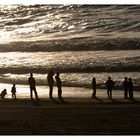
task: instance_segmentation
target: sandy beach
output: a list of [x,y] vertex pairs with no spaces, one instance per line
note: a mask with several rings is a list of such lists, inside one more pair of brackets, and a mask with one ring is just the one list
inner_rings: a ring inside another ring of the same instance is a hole
[[[111,101],[108,100],[106,96],[106,90],[97,90],[97,99],[91,99],[91,95],[92,91],[91,89],[77,88],[63,88],[64,96],[64,102],[60,102],[57,98],[56,91],[54,91],[55,95],[53,100],[48,99],[47,96],[40,95],[40,102],[31,102],[30,97],[28,92],[27,96],[21,96],[17,94],[18,99],[13,101],[10,97],[10,93],[5,100],[0,99],[0,134],[3,135],[14,135],[12,134],[21,135],[135,135],[140,134],[140,99],[138,96],[138,91],[136,94],[135,100],[131,101],[127,99],[123,99],[123,92],[118,90],[119,91],[114,91],[114,99]],[[84,92],[86,96],[82,96]],[[40,91],[40,87],[38,87],[39,92]],[[44,92],[43,88],[41,92]],[[70,96],[68,98],[68,93]],[[85,93],[86,91],[89,93]],[[70,94],[71,92],[74,94]]]
[[[8,90],[4,100],[0,98],[0,135],[140,135],[140,38],[140,5],[134,4],[130,5],[116,4],[112,5],[76,4],[37,4],[12,4],[0,4],[0,17],[1,21],[0,32],[0,92]],[[125,84],[127,88],[132,89],[134,84],[134,100],[124,99],[124,80],[126,76],[130,84]],[[115,82],[115,86],[110,80],[109,85],[113,85],[114,89],[112,94],[113,100],[109,101],[107,97],[106,83],[109,76]],[[39,101],[31,101],[29,83],[32,88],[36,85]],[[54,86],[53,93],[53,100],[49,99],[49,86]],[[93,87],[97,87],[96,99],[91,99]],[[62,85],[62,94],[63,100],[58,100],[57,86],[61,95],[61,83]],[[11,89],[13,87],[13,93],[16,92],[17,100],[12,99]],[[92,82],[94,77],[97,81]],[[16,90],[13,85],[16,85]],[[32,78],[32,73],[34,78]]]

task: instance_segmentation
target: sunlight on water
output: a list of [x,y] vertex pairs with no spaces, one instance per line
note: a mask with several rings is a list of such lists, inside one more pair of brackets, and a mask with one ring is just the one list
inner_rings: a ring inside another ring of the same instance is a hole
[[117,87],[121,85],[124,76],[132,77],[136,86],[139,86],[140,80],[139,67],[140,69],[140,53],[139,49],[140,43],[139,39],[140,35],[140,23],[139,6],[135,5],[113,5],[109,6],[101,5],[103,6],[95,5],[23,5],[0,5],[0,63],[0,82],[9,83],[27,84],[27,79],[30,72],[35,73],[38,85],[46,85],[46,79],[48,71],[53,68],[57,71],[59,70],[62,74],[62,79],[66,86],[91,87],[91,78],[95,76],[100,87],[102,88],[106,79],[110,74],[117,83]]
[[[126,51],[93,51],[79,52],[81,51],[75,52],[37,52],[31,53],[23,52],[14,52],[0,53],[0,64],[1,62],[0,69],[1,74],[0,77],[0,82],[13,83],[27,84],[27,79],[29,76],[30,71],[34,73],[37,80],[37,85],[47,85],[46,77],[47,77],[48,70],[52,68],[61,70],[62,74],[61,75],[62,80],[65,86],[91,87],[91,83],[92,77],[96,77],[98,83],[100,87],[105,87],[104,83],[109,75],[116,81],[116,86],[121,86],[123,80],[125,76],[131,77],[134,81],[135,86],[139,86],[140,82],[139,66],[140,62],[139,51]],[[124,72],[125,68],[128,71]]]
[[[62,90],[63,90],[62,94],[64,99],[68,97],[71,98],[89,98],[89,100],[91,99],[92,91],[92,89],[83,88],[79,88],[71,87],[72,88],[67,87],[63,87]],[[16,85],[17,93],[16,92],[17,99],[20,98],[26,98],[30,99],[30,93],[29,86],[27,85]],[[39,98],[44,98],[48,99],[49,97],[49,90],[47,86],[38,86],[36,87],[38,94]],[[12,85],[8,84],[1,84],[0,82],[0,87],[4,87],[2,88],[0,88],[0,93],[4,88],[7,89],[7,94],[5,98],[12,98],[11,91],[11,89]],[[113,98],[123,98],[124,96],[123,91],[117,90],[113,90]],[[97,97],[100,98],[105,98],[107,97],[106,90],[98,89],[97,90]],[[53,96],[54,98],[58,98],[57,88],[55,87],[54,86]],[[138,98],[139,96],[140,98],[140,96],[139,92],[135,91],[134,93],[134,97]],[[33,95],[34,97],[34,94]]]
[[0,42],[1,44],[5,43],[9,43],[9,40],[11,43],[12,39],[12,33],[10,32],[6,32],[0,31]]
[[1,21],[0,34],[1,39],[0,40],[1,43],[8,42],[20,41],[24,41],[47,40],[59,39],[63,38],[68,39],[76,37],[83,37],[103,38],[107,37],[103,35],[107,34],[111,38],[124,37],[128,38],[129,37],[139,37],[140,33],[139,32],[139,25],[140,27],[139,20],[140,19],[139,12],[139,6],[100,6],[90,5],[88,6],[78,5],[24,5],[0,5],[1,16],[0,17]]
[[43,72],[48,69],[51,68],[60,68],[66,72],[70,69],[73,70],[76,68],[82,71],[82,69],[91,68],[99,70],[104,67],[104,70],[111,69],[115,69],[118,71],[124,68],[130,67],[134,66],[136,69],[139,68],[140,60],[139,54],[140,52],[138,51],[89,51],[83,52],[77,51],[75,52],[37,52],[31,53],[23,52],[10,52],[0,53],[0,64],[1,62],[0,68],[5,68],[5,72],[11,69],[15,69],[15,73],[18,72],[22,73],[24,72],[26,68],[34,71],[39,70]]

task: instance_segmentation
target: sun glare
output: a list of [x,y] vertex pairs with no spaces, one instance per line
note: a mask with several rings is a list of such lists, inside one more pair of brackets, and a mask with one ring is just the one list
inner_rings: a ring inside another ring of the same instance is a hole
[[11,32],[6,32],[0,31],[0,43],[2,44],[8,42],[10,42],[11,38]]
[[11,4],[9,4],[7,5],[0,5],[0,7],[2,10],[7,9],[5,10],[10,10],[19,6]]

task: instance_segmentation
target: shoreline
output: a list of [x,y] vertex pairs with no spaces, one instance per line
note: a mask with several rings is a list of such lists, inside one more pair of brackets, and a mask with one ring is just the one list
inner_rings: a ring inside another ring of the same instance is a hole
[[[62,94],[63,98],[88,98],[90,99],[92,95],[93,90],[89,88],[81,87],[62,87]],[[18,99],[22,98],[25,98],[30,99],[30,92],[29,85],[19,85],[17,84],[16,86],[17,92],[16,94]],[[36,86],[36,87],[38,94],[39,98],[46,99],[50,98],[49,97],[49,90],[48,86]],[[12,84],[2,83],[0,83],[0,93],[3,89],[7,89],[7,95],[4,97],[10,99],[12,95],[11,90]],[[114,89],[112,93],[112,96],[114,99],[121,98],[123,99],[124,97],[124,91],[122,90],[116,90]],[[96,97],[97,96],[99,98],[107,98],[107,93],[106,89],[97,89]],[[57,93],[57,88],[55,85],[54,88],[53,92],[54,98],[57,98],[58,94]],[[134,91],[134,98],[140,98],[140,94],[139,91]],[[34,96],[34,93],[33,94]]]
[[[9,94],[9,98],[4,99],[0,99],[0,134],[3,135],[136,135],[140,134],[140,97],[138,92],[136,98],[134,92],[134,100],[123,99],[123,91],[113,90],[113,100],[111,101],[107,99],[106,90],[97,90],[97,99],[91,99],[92,89],[76,88],[63,88],[63,97],[64,101],[58,100],[57,95],[57,90],[55,86],[54,89],[55,96],[52,100],[48,98],[48,88],[44,86],[44,89],[38,87],[37,90],[43,93],[42,94],[38,94],[40,99],[39,101],[31,101],[30,98],[29,87],[23,85],[22,90],[26,88],[26,97],[18,94],[25,94],[23,93],[17,93],[17,100],[11,99],[11,94]],[[6,88],[10,85],[5,85]]]

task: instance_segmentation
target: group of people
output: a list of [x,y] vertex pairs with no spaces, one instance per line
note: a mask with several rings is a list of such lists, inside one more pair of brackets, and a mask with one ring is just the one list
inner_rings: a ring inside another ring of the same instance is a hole
[[[47,80],[49,88],[49,98],[52,99],[53,99],[53,92],[54,82],[55,82],[53,77],[55,73],[54,72],[53,70],[50,70],[47,77]],[[36,82],[33,76],[33,73],[30,73],[30,77],[28,78],[28,82],[30,86],[30,90],[31,100],[33,100],[33,91],[34,91],[36,99],[39,100],[36,89]],[[57,72],[55,77],[56,81],[56,83],[58,90],[58,96],[59,100],[62,100],[62,84],[61,80],[59,76],[60,75],[59,72]]]
[[[133,92],[134,86],[132,80],[132,78],[129,78],[129,80],[126,76],[125,79],[123,83],[124,93],[124,98],[127,98],[133,99]],[[128,97],[128,96],[129,96],[130,97]]]
[[[47,77],[47,80],[49,88],[49,98],[52,99],[53,99],[53,90],[54,84],[56,81],[56,85],[58,89],[58,99],[62,101],[63,100],[62,95],[62,82],[59,76],[60,76],[59,72],[56,73],[55,79],[54,81],[54,76],[55,74],[53,70],[50,70]],[[127,79],[129,78],[125,77],[123,82],[122,84],[124,91],[124,98],[134,99],[133,98],[133,90],[134,86],[131,78]],[[30,96],[32,101],[33,99],[33,92],[34,90],[35,97],[38,101],[39,100],[38,95],[36,89],[36,81],[34,77],[33,78],[33,73],[30,73],[30,77],[28,79],[28,83],[30,87]],[[108,77],[108,79],[105,84],[107,88],[107,95],[109,100],[112,100],[112,91],[115,85],[115,82],[110,78],[112,77]],[[93,91],[92,98],[96,98],[96,90],[97,86],[96,82],[96,78],[93,78],[92,81],[92,85]],[[14,83],[11,89],[12,94],[12,98],[16,99],[16,87]],[[6,89],[4,89],[1,93],[0,95],[3,100],[4,98],[7,93]]]
[[[55,81],[56,80],[56,84],[58,89],[58,96],[59,100],[63,101],[62,94],[62,84],[61,80],[59,76],[60,75],[59,72],[56,73],[55,80],[54,79],[53,77],[55,73],[54,72],[53,70],[50,70],[47,77],[47,80],[49,88],[49,98],[52,99],[53,99],[53,89]],[[28,83],[30,87],[30,96],[32,101],[33,99],[33,91],[35,95],[35,97],[38,101],[39,100],[36,88],[36,81],[34,77],[33,78],[33,73],[30,73],[30,77],[28,79]],[[12,97],[12,98],[16,99],[16,86],[14,83],[11,89]],[[1,93],[0,95],[1,99],[5,99],[4,98],[7,93],[7,91],[5,88]]]
[[[132,78],[129,78],[129,79],[126,77],[125,76],[123,83],[122,84],[124,91],[124,98],[126,98],[133,99],[134,97],[133,96],[133,92],[134,86],[132,80]],[[110,100],[112,100],[112,91],[115,85],[115,82],[110,78],[112,77],[108,77],[108,79],[105,84],[107,88],[107,93],[109,101]],[[96,98],[96,89],[97,85],[96,82],[96,78],[93,78],[92,81],[92,85],[93,91],[92,98]]]
[[[11,89],[12,97],[12,98],[16,99],[16,88],[14,83]],[[5,97],[6,94],[7,96],[7,90],[5,88],[1,93],[0,95],[1,99],[4,99]]]

